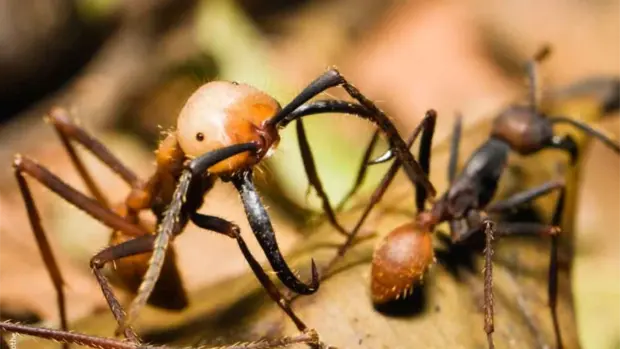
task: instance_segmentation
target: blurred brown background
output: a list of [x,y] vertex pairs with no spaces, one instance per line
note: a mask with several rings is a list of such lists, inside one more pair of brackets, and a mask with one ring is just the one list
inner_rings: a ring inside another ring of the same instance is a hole
[[[83,188],[51,128],[41,118],[52,104],[67,107],[77,119],[144,177],[153,170],[152,152],[163,130],[171,128],[186,98],[201,84],[214,78],[247,82],[275,95],[283,104],[328,66],[335,66],[395,119],[404,135],[410,131],[428,107],[436,109],[440,117],[437,139],[446,139],[456,111],[464,113],[466,126],[490,117],[506,103],[523,96],[526,88],[520,65],[543,43],[552,44],[553,54],[541,67],[543,88],[563,86],[586,77],[601,75],[620,76],[620,5],[618,1],[468,1],[298,0],[294,1],[224,0],[138,0],[129,2],[97,0],[0,0],[0,232],[0,306],[11,315],[29,311],[54,324],[56,319],[55,296],[35,245],[9,165],[16,152],[30,155],[75,186]],[[620,160],[595,142],[589,151],[576,220],[576,258],[573,275],[577,320],[583,348],[617,348],[620,342],[620,226],[618,219],[620,196]],[[34,184],[36,200],[66,278],[71,319],[78,319],[103,306],[103,300],[88,268],[88,258],[107,243],[107,229],[61,201],[39,186]],[[335,203],[345,194],[371,130],[370,125],[346,116],[308,118],[308,133],[328,192]],[[286,251],[301,237],[295,230],[319,208],[313,196],[308,203],[304,198],[306,183],[292,130],[286,130],[278,153],[264,170],[262,186],[271,194],[283,196],[298,207],[288,214],[274,209],[279,241]],[[226,239],[191,228],[176,241],[185,283],[190,290],[216,283],[228,277],[247,272],[236,246]],[[245,219],[233,188],[218,186],[203,209],[241,223]],[[126,193],[126,186],[95,161],[88,161],[109,195],[119,201]],[[620,133],[617,119],[601,125],[616,136]]]

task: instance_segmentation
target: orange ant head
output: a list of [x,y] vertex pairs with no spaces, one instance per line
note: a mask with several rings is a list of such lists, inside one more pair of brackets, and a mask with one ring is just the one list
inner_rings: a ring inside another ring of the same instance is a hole
[[177,123],[177,139],[183,151],[190,159],[223,147],[243,143],[255,142],[259,147],[259,151],[255,154],[239,154],[217,164],[209,169],[210,174],[229,174],[254,165],[262,159],[279,142],[279,136],[275,127],[265,126],[265,121],[278,112],[281,108],[278,102],[271,96],[249,85],[222,81],[214,81],[206,84],[199,88],[189,99],[180,113]]
[[397,228],[387,235],[376,247],[373,255],[371,273],[371,295],[374,303],[378,304],[407,297],[411,292],[416,283],[421,282],[425,273],[434,262],[434,252],[431,234],[427,229],[421,229],[417,223],[408,223]]

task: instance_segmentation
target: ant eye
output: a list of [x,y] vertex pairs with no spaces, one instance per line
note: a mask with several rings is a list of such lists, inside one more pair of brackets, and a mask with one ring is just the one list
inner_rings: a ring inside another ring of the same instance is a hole
[[196,134],[196,139],[201,142],[204,140],[204,134],[200,132]]

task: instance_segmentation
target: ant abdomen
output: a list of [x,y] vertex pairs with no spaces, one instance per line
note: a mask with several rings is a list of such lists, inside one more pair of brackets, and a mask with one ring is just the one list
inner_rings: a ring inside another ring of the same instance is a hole
[[373,254],[371,273],[371,296],[374,303],[379,304],[409,296],[417,283],[421,282],[425,273],[434,262],[434,252],[431,233],[425,229],[421,229],[416,223],[408,223],[397,228],[391,232],[377,245]]

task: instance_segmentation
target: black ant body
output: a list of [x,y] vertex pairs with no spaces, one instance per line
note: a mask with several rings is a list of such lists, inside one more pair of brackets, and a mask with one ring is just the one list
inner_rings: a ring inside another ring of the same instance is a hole
[[[317,271],[312,261],[312,281],[308,284],[300,281],[287,265],[279,249],[270,219],[253,184],[251,169],[275,149],[279,140],[278,130],[295,120],[300,138],[306,138],[300,118],[308,115],[331,112],[354,114],[373,122],[384,132],[398,158],[402,160],[410,179],[421,185],[429,192],[434,193],[434,189],[413,157],[387,116],[334,69],[330,69],[314,81],[284,108],[272,97],[248,85],[218,81],[205,84],[191,96],[179,116],[176,130],[169,133],[158,147],[156,172],[146,181],[140,179],[109,152],[107,148],[74,124],[62,109],[54,109],[48,119],[55,126],[67,151],[94,198],[78,192],[42,166],[20,154],[15,157],[14,170],[37,242],[57,292],[62,329],[67,330],[62,277],[46,237],[24,174],[31,176],[63,198],[114,230],[109,246],[92,257],[90,264],[109,306],[126,337],[134,341],[139,340],[128,325],[147,302],[171,309],[182,309],[188,304],[172,253],[165,254],[170,243],[190,221],[198,226],[236,239],[243,254],[256,276],[268,293],[294,322],[300,331],[307,330],[306,326],[295,314],[245,245],[237,225],[222,218],[197,213],[207,193],[218,179],[233,183],[240,195],[252,230],[277,276],[286,287],[299,294],[313,294],[319,287]],[[71,140],[78,141],[124,179],[133,189],[115,213],[72,147]],[[101,269],[109,262],[116,262],[116,272],[129,290],[137,294],[126,316]],[[314,168],[312,156],[307,143],[301,143],[304,164],[310,181],[324,201],[326,211],[336,229],[344,234],[348,234],[337,222]],[[338,100],[307,101],[329,88],[341,85],[359,104]],[[157,218],[157,232],[140,220],[139,212],[150,209]]]
[[[371,294],[374,302],[378,304],[408,296],[435,260],[431,236],[438,223],[449,222],[452,244],[463,244],[482,230],[486,234],[484,286],[485,300],[485,326],[489,347],[493,347],[493,311],[491,245],[494,236],[515,235],[528,235],[551,236],[551,251],[549,272],[549,301],[558,348],[562,346],[556,310],[557,284],[557,236],[559,232],[565,198],[565,186],[562,180],[549,181],[535,188],[515,194],[507,199],[491,203],[496,192],[498,183],[507,163],[507,158],[511,150],[525,156],[549,148],[558,148],[568,153],[573,164],[578,159],[577,144],[569,135],[559,136],[554,133],[553,124],[567,123],[599,139],[619,154],[620,146],[587,125],[564,117],[548,117],[539,113],[537,109],[535,65],[548,54],[549,50],[545,48],[539,52],[528,66],[531,85],[530,107],[512,106],[495,118],[490,136],[471,156],[458,176],[456,171],[462,121],[458,118],[454,128],[448,174],[450,186],[446,192],[435,201],[428,210],[424,206],[427,196],[426,190],[415,183],[417,213],[413,221],[395,229],[377,244],[373,256],[371,276]],[[529,222],[494,222],[487,216],[517,207],[554,191],[559,193],[551,225]],[[350,248],[356,235],[372,209],[380,200],[395,176],[401,163],[397,159],[385,175],[351,234],[325,269],[328,269]],[[430,110],[408,140],[409,147],[422,131],[418,160],[427,174],[429,170],[431,145],[435,126],[436,113]],[[370,163],[380,163],[390,160],[393,156],[390,151]],[[358,178],[365,172],[368,163],[363,163]],[[374,146],[374,138],[369,147]],[[357,182],[353,191],[359,187]]]

